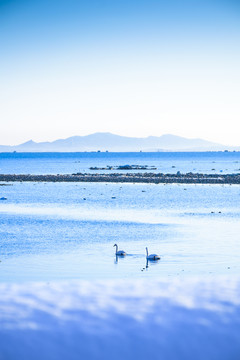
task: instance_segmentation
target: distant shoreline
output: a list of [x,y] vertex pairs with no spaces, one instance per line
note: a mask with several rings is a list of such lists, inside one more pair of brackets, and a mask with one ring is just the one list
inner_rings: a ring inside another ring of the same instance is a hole
[[171,134],[164,134],[160,136],[135,137],[123,136],[106,132],[98,132],[83,136],[73,136],[63,139],[57,139],[53,141],[36,142],[32,140],[26,142],[18,145],[0,145],[0,152],[65,152],[66,150],[72,152],[153,152],[190,152],[221,151],[225,152],[232,151],[240,151],[240,147],[238,146],[225,145],[206,140],[199,138],[187,138]]
[[118,173],[104,174],[99,174],[79,173],[75,174],[41,175],[17,174],[0,174],[0,181],[3,182],[97,182],[120,183],[134,183],[173,184],[240,184],[240,174],[212,174],[190,173],[183,174],[181,173],[174,174],[152,173],[148,173],[126,173],[122,174]]

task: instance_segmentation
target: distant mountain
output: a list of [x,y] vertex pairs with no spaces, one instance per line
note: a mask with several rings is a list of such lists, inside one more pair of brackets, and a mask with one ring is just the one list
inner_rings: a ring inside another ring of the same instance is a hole
[[22,144],[14,146],[8,146],[0,145],[0,152],[11,152],[15,151],[20,152],[64,152],[105,151],[118,152],[133,151],[131,152],[148,151],[215,151],[234,150],[239,151],[240,147],[236,147],[226,146],[201,139],[188,139],[183,137],[167,134],[159,137],[155,136],[151,136],[144,138],[127,137],[108,133],[97,133],[85,136],[75,136],[65,139],[61,139],[50,142],[41,142],[37,143],[31,140]]

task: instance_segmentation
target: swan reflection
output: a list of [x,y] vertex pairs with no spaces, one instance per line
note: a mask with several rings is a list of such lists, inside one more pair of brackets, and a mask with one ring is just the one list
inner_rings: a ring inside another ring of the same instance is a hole
[[148,270],[148,269],[150,266],[151,263],[151,266],[157,265],[159,262],[151,260],[152,259],[147,259],[146,257],[146,264],[145,268],[142,269],[142,272],[144,270]]
[[125,258],[126,257],[122,256],[115,255],[114,263],[117,264],[118,264],[119,260],[120,262],[124,260]]

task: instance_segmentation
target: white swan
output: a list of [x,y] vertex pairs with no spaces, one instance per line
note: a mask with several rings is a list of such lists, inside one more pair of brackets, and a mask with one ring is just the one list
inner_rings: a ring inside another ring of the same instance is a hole
[[156,254],[150,254],[149,256],[148,252],[148,248],[146,246],[146,256],[147,260],[159,260],[160,258],[160,256]]
[[118,245],[116,244],[115,243],[113,247],[116,247],[116,256],[125,256],[126,254],[126,252],[122,250],[118,250]]

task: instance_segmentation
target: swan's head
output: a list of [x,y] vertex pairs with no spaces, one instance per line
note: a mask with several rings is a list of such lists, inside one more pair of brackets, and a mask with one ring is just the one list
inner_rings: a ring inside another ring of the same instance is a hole
[[117,244],[114,244],[113,247],[115,247],[116,246],[117,248]]

